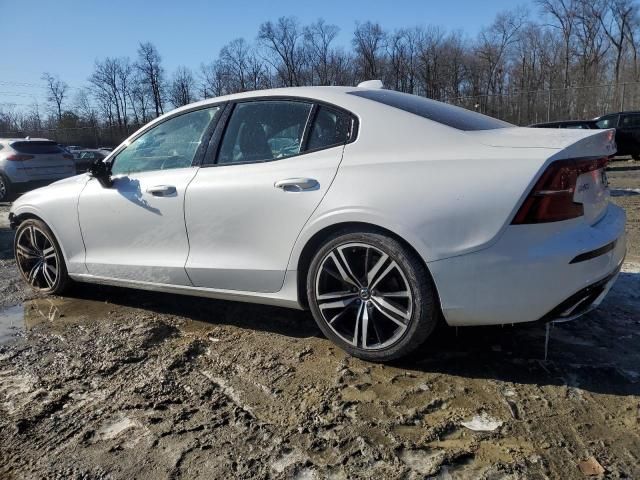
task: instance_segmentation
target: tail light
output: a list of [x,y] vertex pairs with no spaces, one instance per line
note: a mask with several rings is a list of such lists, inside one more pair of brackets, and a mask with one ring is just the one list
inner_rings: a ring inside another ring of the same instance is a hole
[[571,219],[582,216],[584,212],[583,205],[573,201],[578,177],[583,174],[605,168],[609,157],[595,159],[573,159],[561,160],[551,163],[535,185],[523,203],[511,224],[529,224],[553,222]]
[[74,158],[72,154],[69,154],[65,153],[64,155],[63,153],[63,158],[69,160],[73,160]]
[[12,155],[8,156],[7,155],[6,160],[13,161],[25,161],[33,159],[34,157],[33,155],[15,154]]

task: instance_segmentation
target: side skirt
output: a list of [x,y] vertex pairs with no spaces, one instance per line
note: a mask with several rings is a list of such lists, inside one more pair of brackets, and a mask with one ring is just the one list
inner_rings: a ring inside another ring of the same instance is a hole
[[298,300],[297,285],[297,271],[288,270],[285,275],[283,287],[280,291],[272,293],[239,291],[165,284],[131,280],[125,280],[107,277],[102,277],[88,274],[68,273],[71,279],[80,282],[114,286],[169,293],[196,296],[224,300],[270,305],[301,310],[304,309]]

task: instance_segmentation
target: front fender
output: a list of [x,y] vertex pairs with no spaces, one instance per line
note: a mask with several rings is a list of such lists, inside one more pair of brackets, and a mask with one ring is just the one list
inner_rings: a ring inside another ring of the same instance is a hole
[[16,226],[25,218],[34,217],[39,219],[47,225],[54,235],[60,247],[69,273],[87,273],[85,265],[85,250],[77,214],[77,207],[79,195],[87,181],[88,177],[73,177],[76,181],[66,181],[52,184],[48,186],[28,192],[15,201],[10,211],[13,218],[13,222]]

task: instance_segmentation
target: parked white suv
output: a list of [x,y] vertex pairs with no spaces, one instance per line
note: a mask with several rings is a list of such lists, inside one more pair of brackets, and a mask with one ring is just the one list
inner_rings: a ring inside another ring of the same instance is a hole
[[49,184],[57,180],[76,175],[75,164],[72,155],[66,152],[54,142],[46,139],[36,139],[22,138],[4,139],[0,138],[0,201],[7,201],[14,193],[20,193]]

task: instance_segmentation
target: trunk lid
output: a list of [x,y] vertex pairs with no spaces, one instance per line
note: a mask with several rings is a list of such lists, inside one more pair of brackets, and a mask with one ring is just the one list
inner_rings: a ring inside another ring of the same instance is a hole
[[583,151],[579,156],[593,156],[595,151],[595,155],[602,155],[609,156],[614,154],[616,150],[615,141],[615,129],[597,130],[532,128],[519,127],[488,130],[469,131],[464,133],[482,144],[495,147],[516,148],[529,148],[564,149],[571,147],[574,156],[577,156],[576,146]]
[[[541,197],[560,194],[571,195],[568,200],[582,205],[584,221],[591,225],[599,221],[606,212],[609,201],[609,192],[606,174],[606,160],[616,153],[615,129],[598,130],[549,129],[517,127],[466,133],[481,143],[495,147],[513,148],[515,152],[519,148],[538,148],[548,150],[549,156],[538,174],[540,181],[554,162],[563,162],[568,167],[557,175],[565,175],[557,178],[563,185],[571,177],[575,185],[566,185],[574,190],[561,190],[553,192],[543,189],[530,195]],[[514,153],[514,161],[518,154]],[[570,174],[571,170],[578,174]],[[534,190],[540,186],[536,185]],[[562,182],[563,177],[566,181]]]

